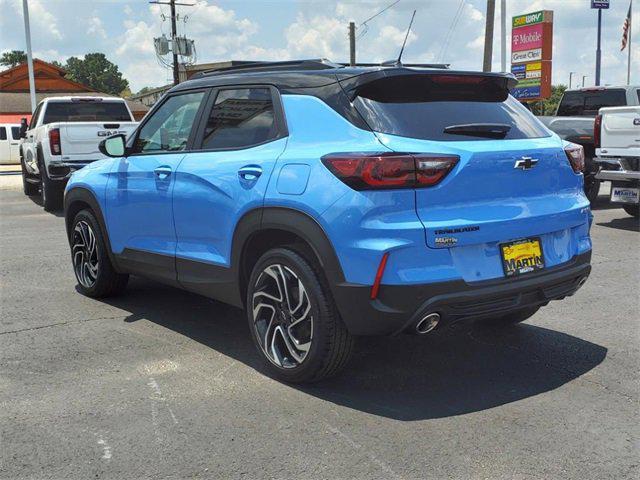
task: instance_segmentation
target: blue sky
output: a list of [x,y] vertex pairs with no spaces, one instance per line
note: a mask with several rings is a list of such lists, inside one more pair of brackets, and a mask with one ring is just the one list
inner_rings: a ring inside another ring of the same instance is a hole
[[[229,60],[265,60],[326,57],[336,61],[348,61],[347,24],[351,20],[358,24],[394,0],[331,1],[255,0],[180,0],[196,6],[177,8],[182,18],[177,30],[196,40],[199,62]],[[60,60],[96,51],[105,53],[110,60],[118,64],[134,92],[145,86],[159,86],[169,82],[172,74],[156,62],[152,42],[153,37],[170,32],[170,23],[161,18],[169,12],[168,7],[158,7],[141,0],[29,0],[34,55],[44,60]],[[422,62],[443,61],[458,69],[476,70],[481,68],[486,0],[401,0],[398,4],[365,27],[358,28],[358,60],[365,62],[383,61],[397,56],[412,10],[417,9],[416,21],[404,55],[405,61]],[[578,72],[573,81],[582,82],[582,75],[587,75],[586,85],[593,84],[596,34],[596,12],[589,8],[590,0],[507,0],[507,16],[545,9],[555,11],[553,83],[567,83],[570,71]],[[626,82],[626,52],[620,53],[622,25],[630,0],[611,0],[611,9],[604,12],[603,33],[603,84],[619,84]],[[25,48],[21,0],[0,0],[0,51]],[[634,63],[631,80],[640,84],[640,1],[636,1],[634,16]],[[500,37],[498,15],[494,43],[494,70],[500,70]],[[445,49],[444,40],[451,28],[457,10],[462,3],[463,10]]]

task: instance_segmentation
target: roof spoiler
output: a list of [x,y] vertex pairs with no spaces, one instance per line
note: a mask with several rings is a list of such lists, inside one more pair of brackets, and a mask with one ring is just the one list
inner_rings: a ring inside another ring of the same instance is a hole
[[510,73],[497,73],[431,70],[411,70],[405,67],[376,71],[340,80],[340,84],[351,101],[358,96],[377,100],[383,102],[404,102],[409,97],[417,101],[445,101],[450,99],[488,101],[505,101],[511,91],[517,84],[517,79]]

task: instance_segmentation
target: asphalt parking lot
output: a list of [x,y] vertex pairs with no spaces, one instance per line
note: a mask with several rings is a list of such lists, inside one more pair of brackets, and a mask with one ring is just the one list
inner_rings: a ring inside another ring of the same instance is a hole
[[343,376],[312,387],[290,386],[270,379],[262,372],[242,311],[141,279],[133,279],[124,296],[106,301],[95,301],[77,294],[61,215],[46,214],[39,205],[11,186],[0,189],[0,478],[196,478],[369,479],[457,478],[468,479],[614,479],[639,478],[640,240],[637,221],[601,200],[596,208],[593,229],[594,250],[592,278],[577,295],[544,308],[525,324],[502,329],[490,324],[463,324],[431,337],[367,338],[359,341],[353,358]]

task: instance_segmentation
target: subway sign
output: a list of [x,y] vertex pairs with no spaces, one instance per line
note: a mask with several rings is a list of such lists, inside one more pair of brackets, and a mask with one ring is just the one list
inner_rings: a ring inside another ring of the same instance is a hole
[[551,94],[551,70],[553,30],[553,11],[543,10],[513,17],[512,22],[511,49],[511,71],[518,81],[517,87],[511,92],[517,99],[530,101],[548,98]]

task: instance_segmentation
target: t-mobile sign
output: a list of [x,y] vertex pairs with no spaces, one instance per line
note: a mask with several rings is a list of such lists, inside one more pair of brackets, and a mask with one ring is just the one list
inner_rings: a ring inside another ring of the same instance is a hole
[[511,70],[518,80],[518,84],[512,93],[517,98],[523,100],[535,100],[547,98],[551,95],[551,75],[553,16],[553,11],[539,11],[513,17],[512,25],[511,46],[512,56],[511,60],[512,66]]

